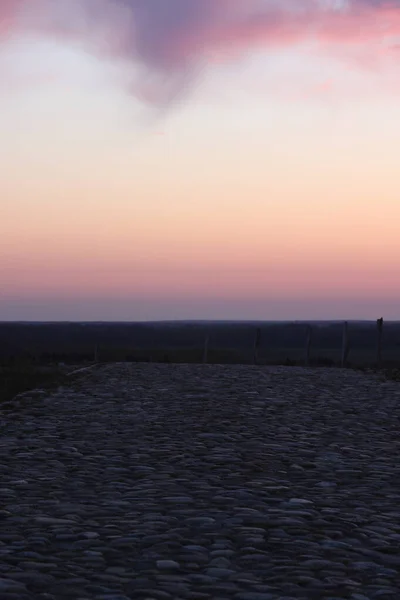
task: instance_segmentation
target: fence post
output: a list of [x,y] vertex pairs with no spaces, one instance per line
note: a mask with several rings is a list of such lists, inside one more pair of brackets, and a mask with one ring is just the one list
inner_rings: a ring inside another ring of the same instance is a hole
[[343,325],[342,349],[341,364],[342,368],[344,368],[346,364],[349,349],[348,330],[348,323],[346,320]]
[[377,320],[377,357],[376,361],[378,370],[381,366],[382,360],[382,340],[383,322],[383,318],[381,318]]
[[258,363],[258,352],[260,344],[261,338],[261,329],[257,327],[256,331],[254,345],[254,354],[253,359],[254,365],[257,365]]
[[206,334],[204,339],[203,358],[203,364],[207,364],[208,360],[208,350],[210,334]]
[[311,325],[307,325],[306,333],[306,337],[305,358],[305,365],[308,367],[310,364],[310,354],[312,335],[312,329]]

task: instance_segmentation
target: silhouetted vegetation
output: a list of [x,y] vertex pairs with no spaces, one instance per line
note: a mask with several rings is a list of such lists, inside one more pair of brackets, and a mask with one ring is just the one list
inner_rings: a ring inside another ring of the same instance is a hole
[[58,367],[41,367],[32,363],[30,364],[25,361],[19,363],[14,361],[14,365],[6,366],[2,365],[0,368],[0,403],[10,400],[18,394],[37,388],[44,389],[53,389],[67,382],[67,373]]

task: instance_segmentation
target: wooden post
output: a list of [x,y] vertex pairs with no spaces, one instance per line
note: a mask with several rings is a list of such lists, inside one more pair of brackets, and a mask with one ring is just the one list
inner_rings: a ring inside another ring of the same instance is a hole
[[343,325],[342,349],[341,364],[342,368],[344,368],[346,364],[349,349],[348,332],[348,323],[346,320]]
[[256,331],[254,345],[254,355],[253,359],[254,365],[257,365],[258,363],[258,352],[260,344],[261,338],[261,329],[257,327]]
[[203,356],[203,364],[207,364],[208,360],[208,354],[209,338],[210,338],[209,334],[206,334],[205,337],[204,341]]
[[305,365],[308,367],[310,364],[310,353],[311,345],[312,333],[312,329],[311,325],[307,325],[306,333],[306,337],[305,358]]
[[377,320],[377,357],[376,361],[378,370],[381,366],[382,358],[382,352],[381,354],[382,346],[382,340],[383,322],[383,318],[381,318]]

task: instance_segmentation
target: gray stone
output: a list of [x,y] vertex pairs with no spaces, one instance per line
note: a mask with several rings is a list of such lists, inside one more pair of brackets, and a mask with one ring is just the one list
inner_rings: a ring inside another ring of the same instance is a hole
[[206,574],[211,577],[220,578],[227,578],[235,574],[235,571],[231,569],[227,568],[210,567],[206,570]]
[[180,565],[178,562],[171,560],[157,560],[156,564],[158,569],[163,570],[175,570],[180,569]]
[[276,598],[276,594],[269,593],[253,592],[240,592],[234,595],[235,600],[275,600]]

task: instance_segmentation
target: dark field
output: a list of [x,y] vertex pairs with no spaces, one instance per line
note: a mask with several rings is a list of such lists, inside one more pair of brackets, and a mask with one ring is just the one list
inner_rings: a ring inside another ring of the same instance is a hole
[[[256,329],[260,328],[260,339],[257,360],[258,364],[280,364],[296,366],[305,365],[305,354],[307,322],[204,322],[106,323],[0,323],[0,401],[12,397],[17,393],[37,387],[56,386],[65,382],[68,370],[98,362],[154,362],[193,363],[204,362],[204,337],[209,336],[207,362],[223,364],[253,364]],[[312,332],[310,366],[339,366],[341,361],[343,322],[311,322]],[[375,322],[355,322],[349,322],[349,352],[346,365],[351,368],[372,368],[376,367],[377,345],[377,328]],[[384,322],[382,341],[382,368],[396,372],[400,365],[400,322]]]
[[[102,323],[2,323],[0,325],[0,360],[2,364],[24,361],[45,364],[56,362],[76,364],[94,361],[95,347],[97,347],[99,361],[163,361],[166,357],[172,362],[202,362],[204,341],[206,334],[210,335],[208,362],[252,363],[256,329],[260,327],[259,363],[277,364],[287,361],[299,364],[304,363],[307,323],[247,322]],[[311,360],[317,363],[324,359],[328,362],[340,363],[343,326],[341,322],[311,322],[312,330]],[[375,322],[349,322],[350,351],[348,357],[349,364],[358,365],[373,365],[376,359],[376,346],[377,334]],[[385,322],[383,328],[382,357],[385,362],[400,364],[400,322]]]

